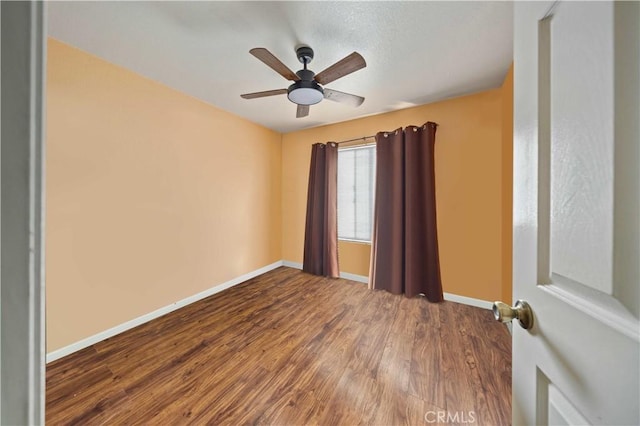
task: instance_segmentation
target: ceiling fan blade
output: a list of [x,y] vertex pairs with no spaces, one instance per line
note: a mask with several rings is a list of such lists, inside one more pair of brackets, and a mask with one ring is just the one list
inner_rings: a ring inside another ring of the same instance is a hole
[[315,79],[319,84],[324,85],[336,80],[365,67],[366,67],[366,63],[363,57],[358,52],[353,52],[353,53],[342,59],[316,75]]
[[250,53],[278,73],[288,80],[294,81],[298,81],[299,77],[268,50],[264,48],[254,48],[250,50]]
[[330,89],[324,87],[324,98],[326,99],[356,107],[360,106],[364,102],[365,98],[363,97]]
[[275,90],[271,90],[267,91],[257,92],[239,95],[243,98],[246,99],[252,99],[270,96],[285,94],[287,93],[287,89],[277,89]]
[[298,105],[297,108],[296,118],[300,118],[308,116],[309,112],[309,105]]

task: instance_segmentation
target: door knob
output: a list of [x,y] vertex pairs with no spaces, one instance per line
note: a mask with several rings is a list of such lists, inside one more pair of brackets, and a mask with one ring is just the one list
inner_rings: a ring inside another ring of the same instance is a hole
[[525,329],[530,329],[533,325],[533,313],[528,303],[522,300],[518,300],[515,305],[512,307],[502,302],[498,301],[494,302],[492,310],[496,320],[505,323],[511,322],[514,318],[518,320],[521,326]]

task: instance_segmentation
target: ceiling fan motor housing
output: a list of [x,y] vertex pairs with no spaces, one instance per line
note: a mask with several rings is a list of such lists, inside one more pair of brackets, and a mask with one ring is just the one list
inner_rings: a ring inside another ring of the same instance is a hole
[[288,99],[292,102],[299,105],[311,105],[319,103],[324,98],[324,92],[322,88],[314,79],[315,73],[307,69],[307,65],[313,57],[313,50],[307,46],[302,46],[296,49],[296,51],[299,60],[304,64],[304,68],[295,73],[300,79],[288,87],[287,92]]
[[297,71],[296,74],[302,81],[313,81],[315,74],[313,71],[307,69],[304,69]]

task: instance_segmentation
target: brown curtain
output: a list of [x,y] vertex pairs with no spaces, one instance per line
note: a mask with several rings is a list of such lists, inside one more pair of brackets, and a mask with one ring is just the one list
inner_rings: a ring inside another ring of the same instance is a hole
[[383,289],[395,294],[403,293],[410,298],[423,293],[431,302],[439,302],[443,300],[440,272],[437,235],[434,156],[436,124],[430,121],[421,127],[411,126],[391,132],[381,132],[376,135],[376,185],[370,278],[370,288]]
[[317,143],[312,146],[311,162],[309,178],[303,266],[303,271],[313,274],[331,277],[339,277],[337,222],[337,165],[338,147],[336,143],[321,144]]

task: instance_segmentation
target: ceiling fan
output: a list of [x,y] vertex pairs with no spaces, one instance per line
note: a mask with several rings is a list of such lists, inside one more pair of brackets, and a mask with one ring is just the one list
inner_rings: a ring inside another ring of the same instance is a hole
[[251,54],[288,80],[295,82],[287,88],[244,94],[240,96],[245,99],[252,99],[283,94],[287,94],[289,100],[297,105],[296,118],[306,117],[309,113],[309,106],[319,103],[323,98],[357,107],[363,103],[364,97],[321,87],[365,67],[366,63],[363,57],[358,53],[354,52],[317,74],[306,68],[315,55],[310,46],[302,45],[295,50],[299,61],[304,64],[302,69],[294,73],[268,50],[264,48],[255,48],[250,50]]

